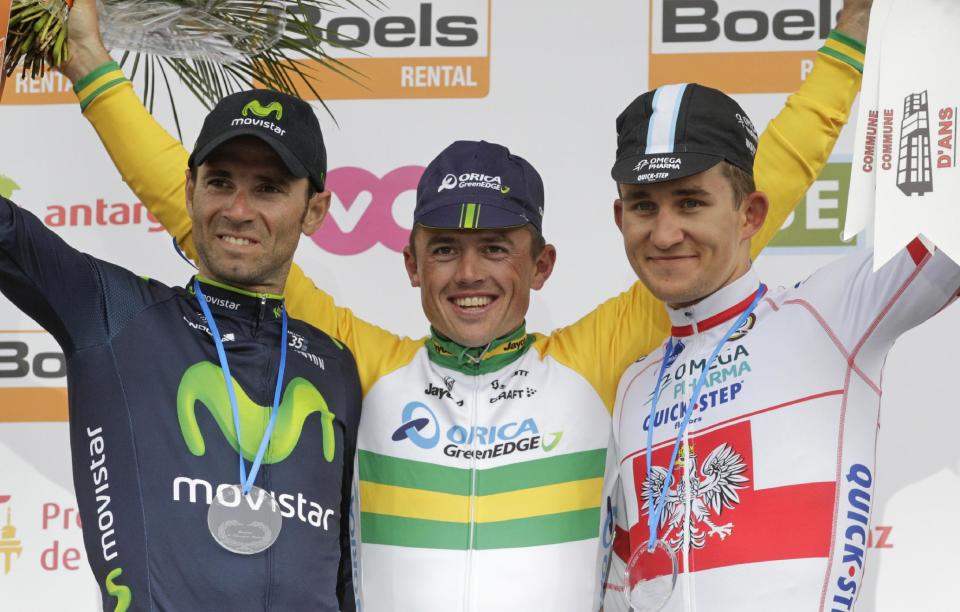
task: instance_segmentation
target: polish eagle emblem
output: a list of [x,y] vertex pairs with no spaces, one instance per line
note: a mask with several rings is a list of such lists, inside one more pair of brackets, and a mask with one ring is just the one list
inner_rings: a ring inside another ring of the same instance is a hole
[[[698,549],[704,548],[708,536],[718,536],[722,540],[732,533],[734,523],[718,524],[723,509],[731,509],[740,502],[738,490],[745,488],[748,478],[742,475],[748,467],[740,454],[725,441],[711,451],[698,471],[698,461],[693,445],[681,447],[675,467],[677,471],[672,480],[659,521],[658,530],[674,550],[679,551],[684,545],[684,519],[688,497],[690,505],[690,519],[687,526],[691,548]],[[644,512],[648,515],[659,499],[666,483],[668,472],[664,467],[654,466],[643,485],[642,495]],[[683,463],[688,465],[690,494],[686,492],[687,483],[683,477]]]

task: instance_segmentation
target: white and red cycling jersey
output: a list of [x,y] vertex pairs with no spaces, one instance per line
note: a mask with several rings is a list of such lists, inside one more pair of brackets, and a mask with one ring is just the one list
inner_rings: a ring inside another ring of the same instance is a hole
[[[797,286],[768,291],[742,326],[728,340],[710,366],[674,465],[667,467],[686,405],[706,360],[758,291],[761,282],[754,270],[691,307],[670,310],[674,348],[664,372],[660,397],[653,419],[653,477],[648,479],[646,458],[651,399],[664,355],[664,347],[631,365],[620,380],[613,419],[631,552],[648,541],[648,500],[662,491],[667,468],[673,473],[657,536],[676,550],[681,574],[666,610],[727,611],[847,611],[853,609],[862,580],[871,510],[883,364],[897,336],[927,319],[956,299],[960,285],[960,267],[940,252],[931,253],[916,241],[875,273],[870,252],[849,256],[825,267]],[[629,552],[621,544],[617,561],[621,571]],[[618,609],[617,598],[608,593],[607,610]],[[610,577],[615,591],[619,579]]]

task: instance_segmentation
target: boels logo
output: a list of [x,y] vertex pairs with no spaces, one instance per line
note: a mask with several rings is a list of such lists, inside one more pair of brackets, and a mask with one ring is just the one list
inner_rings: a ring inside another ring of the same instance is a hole
[[[312,6],[290,6],[289,11],[299,11],[314,28],[317,36],[329,40],[324,50],[341,64],[334,71],[319,65],[313,60],[304,60],[304,71],[318,76],[314,86],[325,100],[354,99],[479,98],[488,95],[490,77],[490,17],[492,0],[446,0],[442,2],[417,0],[393,0],[380,11],[368,4],[344,2],[334,9],[322,11]],[[20,78],[19,72],[5,82],[0,104],[76,104],[71,81],[51,69],[40,79]],[[298,95],[308,100],[317,98],[303,83],[299,83]]]
[[[304,6],[303,15],[315,27],[318,35],[332,42],[325,50],[343,65],[338,71],[356,77],[349,79],[318,66],[320,85],[317,89],[325,100],[347,99],[474,98],[485,97],[489,90],[490,56],[490,24],[491,0],[458,0],[432,1],[394,0],[381,11],[371,10],[369,5],[344,3],[335,11],[320,11]],[[304,86],[299,92],[306,100],[315,96]],[[306,62],[308,69],[314,66],[311,60]]]
[[831,162],[826,165],[798,205],[789,215],[779,231],[769,243],[769,247],[787,247],[792,250],[786,253],[806,254],[814,250],[826,248],[838,251],[857,247],[860,238],[856,237],[847,242],[843,242],[841,230],[846,217],[851,168],[850,162]]
[[828,36],[842,5],[842,0],[784,0],[772,3],[767,0],[663,0],[650,2],[649,88],[654,88],[667,83],[695,82],[711,86],[729,93],[784,93],[794,91],[811,70],[816,51]]

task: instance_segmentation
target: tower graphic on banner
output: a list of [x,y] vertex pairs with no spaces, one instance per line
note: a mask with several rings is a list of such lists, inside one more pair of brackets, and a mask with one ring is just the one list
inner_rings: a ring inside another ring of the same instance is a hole
[[902,122],[896,186],[906,195],[924,195],[932,190],[930,137],[927,91],[907,95],[904,100],[904,113]]
[[18,558],[22,552],[21,541],[16,538],[16,529],[12,523],[12,509],[7,507],[6,525],[0,528],[0,553],[3,557],[3,571],[4,575],[9,574],[11,567],[11,560],[14,553]]

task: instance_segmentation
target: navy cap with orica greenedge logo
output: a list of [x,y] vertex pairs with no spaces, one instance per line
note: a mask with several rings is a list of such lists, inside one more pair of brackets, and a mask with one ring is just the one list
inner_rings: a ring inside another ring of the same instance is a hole
[[267,144],[276,152],[292,175],[298,178],[308,178],[319,191],[324,190],[327,159],[321,129],[312,107],[300,99],[273,90],[257,89],[234,93],[220,100],[207,116],[188,162],[190,168],[201,165],[218,146],[233,138],[246,135],[257,137]]
[[737,102],[719,90],[696,84],[671,84],[644,93],[629,104],[616,120],[618,143],[616,161],[610,173],[617,182],[634,184],[655,183],[688,177],[707,170],[725,160],[752,175],[757,143],[757,133],[750,119]]
[[426,227],[444,229],[493,229],[532,225],[538,232],[542,232],[544,192],[542,179],[533,166],[501,145],[480,141],[457,141],[450,145],[429,163],[418,183],[414,223]]

